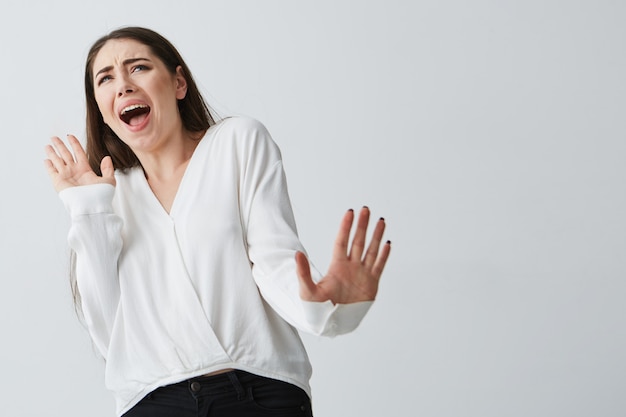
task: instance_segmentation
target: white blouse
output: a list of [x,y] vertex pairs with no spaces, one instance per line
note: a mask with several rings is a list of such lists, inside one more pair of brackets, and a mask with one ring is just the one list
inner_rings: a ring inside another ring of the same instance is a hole
[[[188,165],[169,214],[163,208],[151,190],[140,167],[116,173],[117,187],[103,184],[64,189],[59,195],[72,217],[68,243],[76,255],[76,273],[86,325],[95,345],[106,361],[105,384],[115,395],[118,415],[125,413],[150,392],[158,387],[226,368],[235,368],[295,384],[310,394],[310,363],[296,329],[318,335],[332,336],[352,331],[357,327],[372,303],[364,302],[345,305],[305,302],[299,298],[299,285],[295,269],[295,252],[304,250],[298,238],[279,150],[263,125],[252,119],[237,117],[227,119],[210,128],[198,145]],[[313,268],[314,280],[320,280],[320,274]]]

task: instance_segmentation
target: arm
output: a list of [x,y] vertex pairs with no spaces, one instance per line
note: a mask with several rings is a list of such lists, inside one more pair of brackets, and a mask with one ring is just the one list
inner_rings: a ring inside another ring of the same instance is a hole
[[[254,147],[246,158],[245,169],[241,190],[244,225],[249,257],[253,265],[253,275],[263,297],[284,319],[299,329],[314,334],[332,336],[349,332],[355,329],[370,307],[375,296],[381,272],[389,252],[389,244],[384,244],[381,255],[377,255],[384,228],[384,221],[379,221],[375,233],[376,242],[371,244],[362,263],[358,247],[364,247],[369,211],[360,217],[354,243],[349,255],[344,249],[342,258],[339,253],[347,246],[353,213],[349,212],[344,219],[329,272],[323,279],[315,269],[310,267],[298,238],[279,151],[263,127],[258,125],[254,132]],[[358,287],[365,291],[352,291]]]
[[117,268],[117,263],[122,247],[121,229],[123,221],[113,212],[111,204],[115,188],[109,184],[93,184],[63,189],[59,195],[71,216],[71,223],[68,239],[69,245],[76,255],[75,272],[77,286],[81,301],[81,308],[87,329],[100,353],[106,358],[111,335],[120,297],[120,291]]
[[99,352],[106,358],[112,329],[119,300],[119,284],[117,274],[117,262],[122,245],[121,233],[122,221],[113,213],[112,206],[115,181],[112,164],[110,158],[104,158],[101,164],[103,176],[97,176],[90,168],[83,149],[75,137],[69,135],[68,140],[74,152],[74,156],[59,138],[52,138],[52,144],[46,147],[47,160],[45,164],[54,186],[70,214],[71,224],[68,240],[70,247],[76,254],[75,272],[78,290],[82,301],[82,310],[87,328]]

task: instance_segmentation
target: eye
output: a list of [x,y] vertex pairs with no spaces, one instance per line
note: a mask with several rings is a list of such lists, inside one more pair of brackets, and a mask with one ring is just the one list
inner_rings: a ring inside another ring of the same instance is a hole
[[137,72],[149,69],[149,68],[145,65],[140,64],[133,67],[132,66],[131,72]]
[[97,84],[98,86],[108,81],[113,78],[109,75],[104,75],[97,80]]

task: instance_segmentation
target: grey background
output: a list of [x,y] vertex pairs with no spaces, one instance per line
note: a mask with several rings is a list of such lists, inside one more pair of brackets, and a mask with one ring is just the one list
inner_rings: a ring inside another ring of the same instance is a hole
[[626,3],[619,1],[490,1],[432,0],[418,1],[125,1],[89,2],[68,0],[29,2],[4,0],[0,6],[0,124],[2,131],[0,174],[0,330],[0,414],[4,416],[112,416],[114,401],[103,385],[103,366],[73,314],[67,283],[67,217],[45,174],[43,148],[50,136],[74,133],[84,138],[83,64],[87,50],[95,38],[121,25],[144,25],[163,33],[180,49],[210,102],[222,115],[245,114],[265,122],[283,152],[294,209],[302,239],[317,266],[324,271],[340,217],[347,208],[369,204],[375,216],[386,216],[393,250],[375,306],[355,333],[332,340],[304,337],[314,366],[314,409],[317,416],[622,416],[626,414],[626,197],[625,192]]

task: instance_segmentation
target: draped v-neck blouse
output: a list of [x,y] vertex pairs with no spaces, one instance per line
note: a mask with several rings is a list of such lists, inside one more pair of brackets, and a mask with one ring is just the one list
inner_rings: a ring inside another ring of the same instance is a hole
[[[116,399],[118,415],[122,415],[155,388],[222,369],[235,368],[295,384],[310,394],[309,382],[311,369],[305,349],[295,328],[312,334],[332,336],[355,330],[372,303],[366,302],[345,305],[305,302],[300,299],[294,252],[304,250],[298,238],[279,150],[262,124],[249,118],[233,117],[212,126],[199,143],[187,167],[169,213],[161,205],[150,188],[140,167],[116,172],[116,186],[101,184],[64,189],[59,195],[72,216],[68,241],[76,256],[76,274],[86,326],[95,345],[106,361],[105,380]],[[320,274],[313,268],[314,280],[320,280]]]

